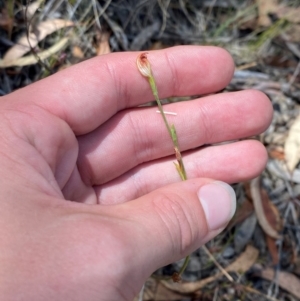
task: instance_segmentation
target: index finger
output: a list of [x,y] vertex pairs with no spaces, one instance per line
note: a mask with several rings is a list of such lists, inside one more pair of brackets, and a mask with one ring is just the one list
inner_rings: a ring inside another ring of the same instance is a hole
[[[147,80],[140,74],[136,66],[136,59],[139,54],[138,52],[123,52],[115,53],[91,59],[69,68],[27,87],[17,91],[8,96],[16,101],[25,101],[24,96],[29,95],[29,102],[44,108],[53,114],[66,121],[77,135],[88,133],[99,126],[117,112],[126,108],[133,107],[154,100]],[[215,92],[225,87],[231,79],[234,69],[233,61],[228,52],[218,47],[206,46],[179,46],[163,50],[149,51],[148,56],[157,85],[160,98],[164,98],[172,96],[181,96],[205,94]]]

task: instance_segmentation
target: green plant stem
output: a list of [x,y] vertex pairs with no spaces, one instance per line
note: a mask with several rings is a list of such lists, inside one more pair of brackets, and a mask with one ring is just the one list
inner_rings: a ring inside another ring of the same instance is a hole
[[[151,75],[148,78],[149,83],[153,94],[158,106],[160,112],[163,118],[163,120],[171,138],[173,142],[176,158],[178,163],[174,163],[177,170],[180,176],[183,181],[187,180],[187,177],[181,153],[179,149],[178,139],[175,127],[173,124],[170,126],[165,115],[160,99],[159,99],[157,87],[153,76],[151,71]],[[185,259],[185,260],[179,272],[178,273],[178,278],[180,281],[182,275],[186,268],[188,264],[190,258],[189,254]],[[175,282],[174,278],[173,279]]]
[[191,255],[189,255],[185,257],[185,260],[178,274],[180,275],[178,276],[181,276],[185,270],[189,262],[190,256]]
[[156,101],[160,112],[163,118],[163,120],[171,138],[174,144],[175,144],[174,141],[171,128],[167,120],[164,112],[162,106],[160,99],[159,99],[157,87],[154,78],[152,74],[151,75],[148,79],[151,89]]
[[[178,139],[175,127],[173,124],[171,126],[168,122],[166,117],[160,100],[158,94],[156,83],[153,76],[150,63],[147,58],[147,53],[141,53],[137,58],[136,62],[138,69],[143,76],[147,78],[152,91],[152,93],[156,101],[166,127],[174,145],[174,149],[177,161],[176,163],[174,162],[177,171],[183,181],[187,180],[186,172],[180,151],[179,146]],[[187,256],[182,267],[178,273],[174,273],[172,276],[173,281],[176,282],[180,281],[181,276],[188,264],[190,256]]]
[[151,74],[148,78],[149,83],[153,94],[157,103],[160,112],[163,118],[163,120],[171,138],[172,139],[178,164],[175,163],[176,168],[182,180],[187,180],[187,176],[186,173],[181,154],[179,148],[177,135],[176,130],[174,125],[170,126],[168,122],[162,107],[162,105],[158,95],[158,91],[157,88],[153,75]]

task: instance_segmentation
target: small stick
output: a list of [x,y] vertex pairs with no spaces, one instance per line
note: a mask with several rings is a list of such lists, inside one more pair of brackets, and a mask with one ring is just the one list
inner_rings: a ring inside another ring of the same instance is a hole
[[214,257],[210,252],[204,244],[202,247],[202,248],[209,257],[217,267],[230,282],[233,282],[234,280],[224,268],[218,263]]
[[[164,114],[168,115],[172,115],[177,116],[177,113],[173,112],[170,112],[164,111]],[[156,111],[156,113],[162,113],[160,111]]]

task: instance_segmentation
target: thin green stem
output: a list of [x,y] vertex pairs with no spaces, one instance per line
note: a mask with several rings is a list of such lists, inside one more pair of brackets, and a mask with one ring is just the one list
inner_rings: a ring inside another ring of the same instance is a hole
[[[157,87],[151,69],[150,63],[147,59],[146,53],[141,53],[137,59],[137,66],[142,75],[147,78],[152,91],[152,93],[156,101],[166,127],[174,145],[174,149],[177,161],[176,163],[174,162],[177,171],[183,181],[187,180],[186,172],[179,147],[178,138],[175,127],[173,124],[170,126],[165,115],[160,99],[159,99]],[[178,273],[174,273],[172,277],[173,281],[177,282],[180,281],[181,277],[188,264],[190,256],[186,256],[185,260],[183,265]]]
[[179,149],[177,133],[176,132],[175,126],[173,125],[170,126],[164,113],[160,99],[159,99],[157,87],[153,76],[151,71],[151,75],[148,78],[149,83],[153,94],[158,106],[160,112],[163,118],[163,120],[171,138],[173,142],[176,156],[178,163],[179,164],[175,164],[177,170],[182,180],[187,180],[187,176],[186,173],[181,154]]
[[151,75],[148,79],[152,92],[153,96],[154,96],[158,106],[160,112],[163,118],[163,120],[171,138],[173,142],[174,142],[172,134],[171,128],[167,120],[164,112],[162,106],[160,99],[159,99],[157,87],[154,78],[152,74]]
[[[183,181],[187,180],[187,177],[181,153],[179,149],[178,138],[175,127],[173,124],[170,126],[165,115],[160,99],[159,99],[157,87],[153,76],[151,71],[151,75],[148,78],[149,83],[152,91],[152,93],[156,101],[166,127],[173,142],[176,158],[178,163],[175,163],[175,166],[180,176]],[[185,270],[189,262],[190,256],[188,255],[185,259],[185,260],[179,272],[175,281],[180,281],[181,277],[181,276]]]
[[178,274],[180,275],[178,276],[181,276],[185,270],[188,264],[190,259],[190,255],[189,255],[185,257],[185,260]]

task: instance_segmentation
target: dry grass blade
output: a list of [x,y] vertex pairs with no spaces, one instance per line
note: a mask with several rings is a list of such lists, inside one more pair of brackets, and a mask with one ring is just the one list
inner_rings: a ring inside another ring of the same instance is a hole
[[25,66],[37,63],[39,59],[40,60],[43,60],[47,58],[56,53],[62,49],[68,44],[69,40],[68,38],[63,38],[57,43],[48,49],[39,53],[38,57],[35,55],[31,55],[24,57],[22,57],[12,61],[6,62],[4,60],[0,60],[0,68],[3,68],[15,66]]
[[[257,249],[249,245],[243,253],[231,264],[227,267],[225,269],[226,272],[231,272],[244,273],[249,270],[249,269],[256,261],[258,257],[259,253]],[[160,282],[167,287],[167,288],[176,292],[187,294],[188,293],[192,293],[202,288],[209,283],[218,279],[223,276],[223,273],[218,273],[215,275],[195,282],[179,283],[174,283],[170,281],[166,281],[164,280]]]
[[33,48],[48,35],[56,31],[65,27],[73,26],[75,24],[71,21],[60,19],[56,19],[54,20],[48,20],[39,24],[36,29],[37,33],[30,33],[28,39],[26,35],[20,39],[18,43],[9,49],[4,56],[3,61],[3,65],[7,66],[10,65],[16,65],[12,63],[20,58],[29,51]]

